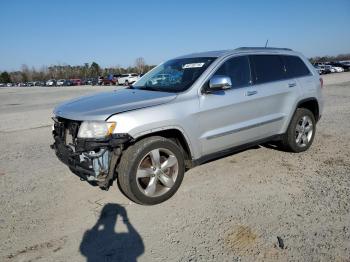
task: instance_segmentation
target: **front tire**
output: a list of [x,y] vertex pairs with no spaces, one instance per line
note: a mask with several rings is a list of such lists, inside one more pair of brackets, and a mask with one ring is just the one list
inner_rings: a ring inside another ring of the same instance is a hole
[[122,156],[118,169],[118,181],[121,191],[131,200],[137,203],[145,205],[153,205],[158,204],[167,200],[175,194],[182,182],[185,170],[184,159],[182,152],[178,145],[171,140],[158,136],[154,136],[139,141],[125,150]]
[[315,135],[316,129],[316,123],[315,118],[312,112],[305,108],[298,108],[295,113],[291,121],[287,131],[282,141],[285,148],[289,151],[297,153],[306,151],[311,145],[313,141]]

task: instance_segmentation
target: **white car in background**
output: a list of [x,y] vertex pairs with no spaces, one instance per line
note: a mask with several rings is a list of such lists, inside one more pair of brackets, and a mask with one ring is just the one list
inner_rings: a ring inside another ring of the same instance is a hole
[[63,86],[65,84],[65,80],[64,79],[60,79],[58,80],[57,81],[57,86]]
[[46,86],[55,86],[56,84],[56,80],[52,79],[51,79],[47,81],[46,82]]
[[123,74],[119,77],[117,81],[118,83],[118,85],[129,85],[134,83],[135,82],[139,79],[139,75],[135,73],[130,73],[126,74]]
[[332,66],[332,68],[336,71],[334,72],[341,73],[339,72],[344,72],[344,68],[335,66]]

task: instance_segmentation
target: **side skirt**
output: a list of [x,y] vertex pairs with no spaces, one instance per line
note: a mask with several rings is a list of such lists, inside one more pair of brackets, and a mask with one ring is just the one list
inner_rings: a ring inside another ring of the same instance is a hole
[[201,157],[197,159],[192,160],[192,164],[191,168],[213,160],[221,158],[243,150],[264,143],[271,141],[277,141],[282,139],[283,135],[284,134],[278,134],[280,135],[276,135],[261,139],[245,144],[237,146],[217,152],[207,155]]

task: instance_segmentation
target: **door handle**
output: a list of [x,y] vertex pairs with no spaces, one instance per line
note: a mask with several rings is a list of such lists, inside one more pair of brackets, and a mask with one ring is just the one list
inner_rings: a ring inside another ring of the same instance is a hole
[[291,89],[291,87],[295,87],[296,85],[296,83],[289,83],[288,85]]
[[255,91],[248,91],[246,92],[246,96],[251,96],[257,94],[258,92],[254,90]]

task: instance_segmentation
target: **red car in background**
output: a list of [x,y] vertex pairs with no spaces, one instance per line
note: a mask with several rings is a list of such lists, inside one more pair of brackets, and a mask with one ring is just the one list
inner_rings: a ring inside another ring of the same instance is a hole
[[82,84],[82,80],[80,79],[70,79],[70,80],[72,84],[72,85],[76,86],[77,85],[81,85]]
[[116,85],[118,81],[118,79],[121,75],[116,74],[114,75],[110,75],[106,77],[102,77],[102,76],[98,78],[98,85]]

